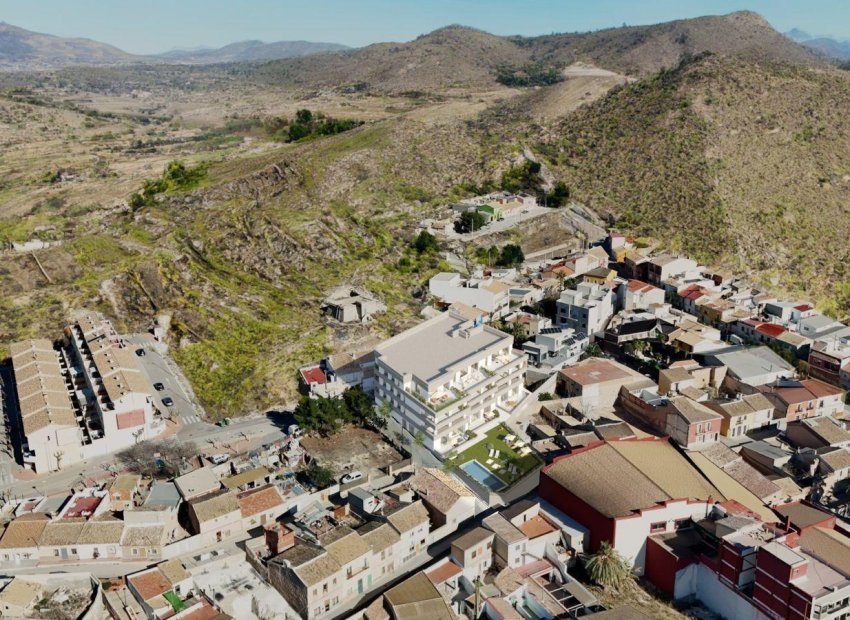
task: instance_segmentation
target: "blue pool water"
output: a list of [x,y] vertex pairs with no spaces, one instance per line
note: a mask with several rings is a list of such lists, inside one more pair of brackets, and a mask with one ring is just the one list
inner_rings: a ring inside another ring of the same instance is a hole
[[483,465],[476,460],[471,460],[459,466],[467,474],[477,481],[484,485],[493,491],[497,491],[503,488],[505,484]]

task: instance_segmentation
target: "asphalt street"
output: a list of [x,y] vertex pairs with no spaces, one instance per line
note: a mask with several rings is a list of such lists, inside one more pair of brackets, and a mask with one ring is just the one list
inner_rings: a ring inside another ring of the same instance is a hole
[[[139,363],[152,385],[158,383],[163,385],[163,390],[154,392],[156,405],[166,418],[179,418],[180,422],[185,425],[195,424],[204,420],[204,411],[192,394],[187,381],[175,363],[165,356],[159,353],[146,335],[139,334],[127,335],[127,340],[134,345],[134,351],[144,350],[146,355],[138,356]],[[167,397],[171,398],[173,402],[172,406],[166,406],[161,400]]]

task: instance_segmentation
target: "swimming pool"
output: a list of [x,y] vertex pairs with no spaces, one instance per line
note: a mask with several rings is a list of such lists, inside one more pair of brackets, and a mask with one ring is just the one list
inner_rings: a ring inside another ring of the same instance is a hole
[[505,487],[505,484],[488,469],[478,461],[473,459],[459,466],[463,471],[474,479],[487,487],[493,491],[497,491]]

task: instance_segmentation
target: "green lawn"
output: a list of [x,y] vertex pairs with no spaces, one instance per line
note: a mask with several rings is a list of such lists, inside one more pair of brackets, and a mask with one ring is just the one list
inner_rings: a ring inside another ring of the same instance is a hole
[[185,604],[184,603],[177,594],[172,591],[168,591],[163,594],[163,596],[171,605],[174,611],[178,612],[185,608]]
[[[502,425],[498,425],[486,433],[481,440],[450,460],[450,465],[456,467],[474,459],[487,468],[498,478],[508,485],[523,477],[530,471],[543,463],[536,453],[532,452],[526,455],[522,456],[502,439],[507,435],[514,434]],[[490,449],[500,450],[500,457],[496,460],[504,466],[500,470],[494,470],[488,463]],[[507,464],[513,464],[518,470],[518,475],[512,476],[507,469]]]

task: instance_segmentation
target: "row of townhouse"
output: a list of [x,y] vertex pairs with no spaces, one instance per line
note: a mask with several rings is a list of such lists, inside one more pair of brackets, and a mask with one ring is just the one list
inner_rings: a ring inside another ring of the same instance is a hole
[[100,314],[87,314],[67,326],[60,341],[54,342],[43,338],[10,344],[13,375],[13,401],[23,433],[22,442],[23,464],[38,473],[58,470],[94,456],[106,454],[157,436],[165,431],[165,423],[154,405],[154,391],[127,342],[118,335],[110,322]]

